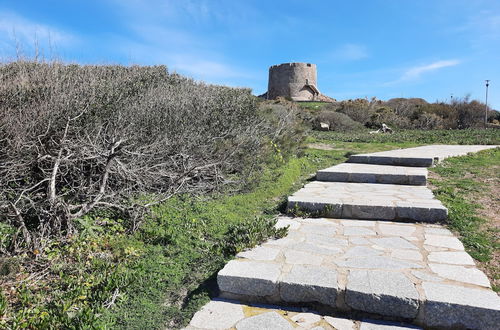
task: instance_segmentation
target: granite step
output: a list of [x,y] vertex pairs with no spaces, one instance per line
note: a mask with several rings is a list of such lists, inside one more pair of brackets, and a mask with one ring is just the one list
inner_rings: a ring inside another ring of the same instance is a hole
[[358,163],[384,165],[406,166],[419,167],[430,167],[449,157],[462,156],[467,154],[498,147],[494,145],[429,145],[419,147],[386,151],[373,153],[352,155],[347,162],[352,163]]
[[288,198],[287,209],[289,213],[304,212],[316,216],[322,216],[335,218],[366,219],[404,221],[438,222],[447,219],[447,209],[433,195],[431,190],[423,186],[398,185],[390,184],[355,183],[335,182],[328,182],[314,181],[306,185]]
[[342,163],[323,170],[318,171],[315,178],[320,181],[337,182],[373,183],[410,185],[426,185],[427,177],[427,168],[419,168],[399,166],[394,166],[352,163]]
[[223,299],[212,299],[196,313],[185,330],[227,329],[246,330],[274,329],[272,330],[286,329],[290,330],[297,329],[303,329],[326,330],[334,329],[347,330],[388,330],[411,329],[420,329],[422,328],[399,322],[395,322],[362,318],[355,319],[348,317],[338,315],[334,316],[325,315],[314,310],[303,308],[273,305],[244,303],[239,301]]
[[472,258],[465,252],[462,244],[451,232],[439,225],[416,223],[396,224],[392,222],[317,218],[308,219],[281,217],[275,225],[279,228],[288,226],[289,233],[285,238],[268,241],[253,249],[239,253],[236,259],[229,262],[218,274],[217,279],[222,298],[251,302],[307,307],[332,315],[339,312],[352,315],[412,323],[423,327],[485,329],[496,329],[500,323],[500,298],[492,290],[488,278],[476,267]]

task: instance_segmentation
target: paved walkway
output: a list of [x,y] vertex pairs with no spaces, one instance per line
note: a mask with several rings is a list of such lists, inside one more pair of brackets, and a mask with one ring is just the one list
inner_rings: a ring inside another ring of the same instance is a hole
[[447,209],[433,195],[431,190],[424,186],[417,186],[386,184],[356,183],[344,182],[327,182],[315,181],[308,184],[288,198],[288,210],[293,212],[298,210],[313,214],[335,218],[370,219],[435,222],[445,220],[447,216]]
[[369,164],[392,165],[396,165],[418,167],[428,167],[432,166],[446,158],[457,156],[462,156],[472,152],[476,152],[497,147],[498,146],[474,145],[430,145],[418,147],[379,152],[367,154],[359,154],[351,156],[348,162]]
[[[404,325],[382,324],[362,320],[366,317],[408,322],[427,327],[450,328],[497,329],[500,322],[500,298],[491,290],[489,281],[482,271],[477,269],[473,260],[464,250],[462,243],[441,225],[428,223],[446,219],[446,210],[419,181],[409,185],[351,182],[325,182],[317,181],[307,185],[289,198],[289,209],[325,214],[331,218],[303,218],[283,216],[278,219],[277,227],[289,226],[287,237],[277,240],[270,240],[255,248],[241,253],[218,273],[218,283],[222,297],[233,300],[224,302],[212,302],[194,316],[190,328],[286,329],[292,326],[308,329],[377,329],[409,327]],[[339,312],[350,314],[358,321],[344,320],[336,325],[328,322],[328,318],[312,313],[286,314],[277,306],[252,313],[236,301],[300,306],[320,310],[331,316]],[[434,154],[426,147],[425,156],[434,159],[480,149],[467,146],[434,146]],[[400,168],[374,168],[367,164],[366,173],[402,173]],[[392,152],[391,157],[398,159],[409,151]],[[214,317],[218,313],[231,318],[231,322],[223,323],[223,317]],[[365,173],[358,165],[353,173]],[[297,319],[311,320],[302,325]],[[408,176],[416,173],[409,169]],[[336,180],[330,176],[327,181]]]
[[402,323],[368,319],[353,320],[348,318],[340,317],[325,316],[315,311],[302,308],[287,307],[258,304],[246,304],[234,301],[221,299],[214,299],[206,305],[194,316],[186,330],[223,329],[252,330],[260,330],[264,329],[277,330],[307,329],[318,330],[334,329],[345,330],[387,330],[410,329],[422,329],[417,327]]

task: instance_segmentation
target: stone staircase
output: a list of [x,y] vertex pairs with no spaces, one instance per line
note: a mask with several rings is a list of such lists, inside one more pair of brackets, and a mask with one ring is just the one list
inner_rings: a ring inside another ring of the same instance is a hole
[[[430,166],[445,158],[491,148],[487,146],[427,146],[386,152],[352,156],[348,162],[317,172],[317,180],[310,183],[288,198],[288,212],[316,216],[306,218],[287,216],[279,217],[276,227],[288,227],[288,234],[285,238],[269,241],[248,251],[241,252],[218,273],[217,281],[224,300],[213,301],[196,314],[188,328],[286,329],[298,326],[303,329],[383,329],[416,328],[412,324],[425,327],[446,328],[498,329],[500,322],[500,297],[492,291],[488,278],[476,268],[473,260],[464,250],[462,243],[447,229],[436,223],[446,219],[447,211],[426,186],[427,170],[421,166]],[[284,307],[263,305],[299,306],[299,311]],[[386,321],[373,321],[368,318],[378,318]],[[311,312],[309,308],[323,313]],[[218,318],[213,315],[225,315]]]

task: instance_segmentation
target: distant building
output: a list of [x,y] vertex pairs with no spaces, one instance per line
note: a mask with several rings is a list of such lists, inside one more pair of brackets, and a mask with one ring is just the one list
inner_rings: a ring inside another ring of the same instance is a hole
[[315,64],[307,63],[282,63],[284,64],[274,65],[269,68],[268,92],[261,96],[267,99],[274,99],[278,97],[284,97],[292,99],[294,101],[323,101],[330,102],[335,100],[321,94],[317,86],[317,72]]

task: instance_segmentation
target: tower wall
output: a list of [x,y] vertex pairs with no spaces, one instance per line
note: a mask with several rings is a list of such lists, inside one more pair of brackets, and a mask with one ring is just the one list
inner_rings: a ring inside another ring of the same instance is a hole
[[296,101],[313,101],[319,94],[317,87],[317,73],[315,64],[305,63],[283,63],[285,64],[276,65],[269,67],[269,74],[267,99],[274,99],[279,96],[288,97]]

